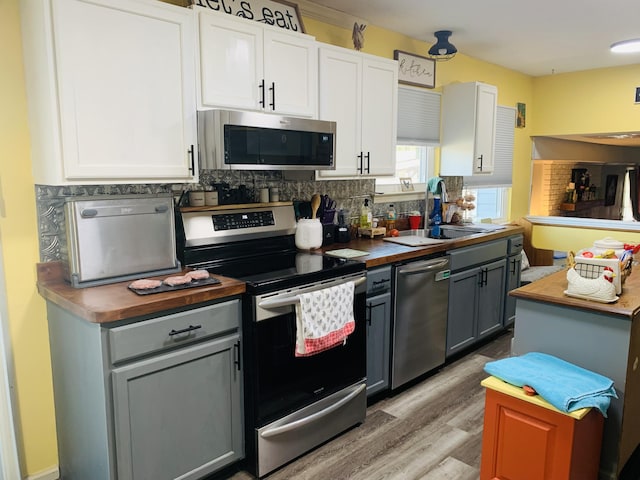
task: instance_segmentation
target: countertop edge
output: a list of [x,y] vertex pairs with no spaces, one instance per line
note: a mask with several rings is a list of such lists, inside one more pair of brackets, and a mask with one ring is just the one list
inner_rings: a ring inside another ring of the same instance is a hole
[[94,287],[74,288],[62,277],[62,266],[60,262],[37,263],[37,291],[44,299],[92,323],[106,323],[160,313],[167,310],[189,306],[243,294],[246,288],[245,282],[220,276],[214,276],[222,283],[141,296],[128,289],[130,281],[113,283]]
[[633,320],[640,312],[640,295],[634,292],[640,292],[640,275],[630,275],[623,286],[619,300],[614,303],[602,303],[565,296],[563,292],[567,287],[566,273],[565,269],[509,292],[510,295],[519,299],[551,304],[598,313],[623,317]]

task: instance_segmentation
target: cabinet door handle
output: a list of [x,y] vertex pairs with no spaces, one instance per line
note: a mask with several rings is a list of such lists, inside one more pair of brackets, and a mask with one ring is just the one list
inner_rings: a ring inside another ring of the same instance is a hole
[[359,159],[359,164],[358,171],[361,175],[363,172],[363,152],[359,152],[361,153],[356,157]]
[[190,166],[188,170],[193,175],[195,175],[195,160],[194,145],[191,145],[188,151],[188,153],[190,157]]
[[271,94],[272,101],[269,106],[275,111],[275,82],[272,82],[271,86],[268,90],[272,93]]
[[234,345],[234,364],[235,364],[238,371],[241,371],[241,366],[240,345],[240,341],[237,341]]
[[483,155],[481,154],[478,158],[478,159],[480,162],[479,166],[479,170],[482,171],[483,169]]
[[261,96],[260,94],[261,99],[259,101],[260,106],[264,108],[265,106],[265,82],[263,78],[260,84],[259,83],[259,88],[261,92]]
[[366,156],[367,162],[366,172],[369,174],[370,174],[370,152],[367,152]]
[[194,326],[195,325],[189,325],[188,327],[183,329],[177,330],[173,329],[169,332],[168,336],[173,336],[181,334],[186,333],[202,328],[202,325],[198,325]]
[[512,266],[510,274],[511,272],[512,275],[516,274],[517,268],[517,261],[518,260],[514,259],[510,262],[512,262]]
[[367,307],[367,322],[370,326],[372,323],[372,310],[381,306],[385,305],[384,301],[376,304],[368,304]]
[[485,287],[488,283],[488,269],[486,268],[484,269],[483,270],[483,276],[484,280],[483,281]]

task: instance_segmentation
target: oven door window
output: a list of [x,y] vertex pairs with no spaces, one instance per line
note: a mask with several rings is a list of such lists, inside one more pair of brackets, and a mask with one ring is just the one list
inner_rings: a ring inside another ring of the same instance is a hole
[[[296,337],[295,317],[293,313],[257,322],[255,342],[257,348],[256,365],[258,423],[262,426],[272,421],[356,382],[366,376],[366,336],[364,316],[356,314],[356,329],[347,339],[346,343],[309,357],[296,357],[294,352]],[[363,308],[355,309],[364,312],[364,296],[356,296],[356,303],[361,302]]]

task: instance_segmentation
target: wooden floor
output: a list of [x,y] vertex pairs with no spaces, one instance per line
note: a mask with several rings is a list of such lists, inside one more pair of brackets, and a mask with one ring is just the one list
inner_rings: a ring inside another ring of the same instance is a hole
[[[368,408],[365,422],[265,477],[271,480],[307,480],[328,479],[371,480],[387,479],[410,480],[418,479],[431,480],[478,480],[479,473],[484,404],[484,391],[479,382],[488,375],[482,371],[486,362],[508,356],[512,335],[510,331],[471,353],[447,365],[439,372],[395,395],[380,400]],[[254,478],[238,468],[235,472],[225,473],[222,478],[244,480]]]

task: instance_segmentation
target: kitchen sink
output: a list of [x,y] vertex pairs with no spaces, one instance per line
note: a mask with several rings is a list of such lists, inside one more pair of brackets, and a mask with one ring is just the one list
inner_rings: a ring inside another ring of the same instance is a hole
[[440,227],[440,236],[433,237],[431,228],[423,229],[413,229],[400,231],[398,237],[385,237],[384,240],[409,246],[423,246],[441,243],[474,235],[486,233],[506,228],[502,226],[490,224],[475,224],[471,225],[444,225]]

